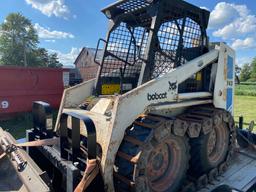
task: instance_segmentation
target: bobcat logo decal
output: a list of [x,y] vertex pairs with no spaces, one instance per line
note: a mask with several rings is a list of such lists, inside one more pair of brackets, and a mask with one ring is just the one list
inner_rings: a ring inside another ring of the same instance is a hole
[[177,89],[177,81],[175,82],[170,82],[169,80],[169,91],[173,91]]

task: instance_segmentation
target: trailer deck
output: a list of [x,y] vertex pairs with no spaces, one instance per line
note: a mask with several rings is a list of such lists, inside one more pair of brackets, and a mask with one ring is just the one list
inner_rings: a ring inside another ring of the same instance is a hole
[[[9,147],[13,146],[17,143],[13,137],[7,132],[3,131],[0,126],[0,157],[1,155],[0,162],[0,191],[27,192],[35,191],[42,192],[50,191],[48,184],[48,178],[45,172],[42,171],[34,162],[24,150],[20,148],[16,148],[15,150],[11,150]],[[9,155],[4,155],[5,151]],[[9,145],[7,146],[6,143],[7,141]],[[9,148],[7,150],[6,146]]]
[[249,191],[252,192],[251,188],[256,184],[256,152],[248,149],[241,149],[236,152],[235,151],[235,156],[231,164],[223,175],[217,178],[217,180],[207,185],[204,189],[199,191],[200,192],[207,192],[211,191],[217,187],[221,185],[227,185],[237,190],[245,192]]
[[[239,191],[246,192],[253,192],[256,190],[253,188],[256,184],[256,152],[252,150],[246,149],[237,149],[235,153],[234,158],[231,164],[227,169],[225,173],[210,184],[209,184],[203,189],[198,192],[208,192],[213,190],[221,185],[227,185]],[[22,149],[18,149],[21,154],[24,161],[28,162],[28,166],[22,171],[16,169],[16,164],[10,155],[0,160],[0,169],[2,170],[0,173],[0,180],[5,182],[0,182],[0,191],[29,191],[36,188],[40,191],[49,191],[50,189],[45,184],[42,179],[43,173],[28,155]],[[2,140],[3,137],[8,137],[8,140],[15,144],[16,142],[10,134],[4,131],[0,127],[0,139]],[[15,185],[11,184],[14,180],[17,181]],[[32,181],[33,185],[30,185]]]

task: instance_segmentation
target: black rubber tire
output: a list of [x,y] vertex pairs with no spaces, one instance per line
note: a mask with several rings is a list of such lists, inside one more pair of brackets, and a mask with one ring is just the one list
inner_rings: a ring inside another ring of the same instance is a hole
[[[197,177],[205,173],[206,173],[212,169],[217,167],[223,162],[224,162],[228,154],[229,147],[230,141],[230,132],[228,126],[226,122],[222,121],[218,126],[213,126],[213,130],[209,133],[206,135],[201,134],[200,137],[191,139],[190,140],[191,151],[190,152],[191,156],[190,163],[190,167],[189,171],[190,175]],[[210,135],[211,135],[214,130],[216,134],[216,143],[213,148],[212,152],[214,155],[212,159],[210,154],[209,156],[208,154],[208,143],[210,139]]]

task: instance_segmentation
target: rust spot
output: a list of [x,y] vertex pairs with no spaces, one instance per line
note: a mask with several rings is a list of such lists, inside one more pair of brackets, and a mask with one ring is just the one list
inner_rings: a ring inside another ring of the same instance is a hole
[[223,91],[223,100],[226,101],[227,92],[225,88]]
[[224,60],[224,80],[227,80],[227,55],[225,55]]

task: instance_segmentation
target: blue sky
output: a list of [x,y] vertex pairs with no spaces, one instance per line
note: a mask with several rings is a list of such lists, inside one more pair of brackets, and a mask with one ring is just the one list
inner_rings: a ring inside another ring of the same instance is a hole
[[[52,51],[57,52],[62,63],[66,65],[72,64],[82,47],[95,47],[99,37],[105,37],[105,33],[107,28],[107,20],[100,10],[109,4],[115,2],[115,0],[0,0],[0,22],[2,23],[7,15],[11,12],[20,12],[31,20],[39,34],[40,40],[40,46]],[[211,41],[225,41],[237,51],[237,63],[240,65],[250,61],[256,54],[256,3],[252,0],[228,0],[224,1],[212,0],[189,0],[187,1],[198,6],[206,8],[212,12],[208,32]]]

